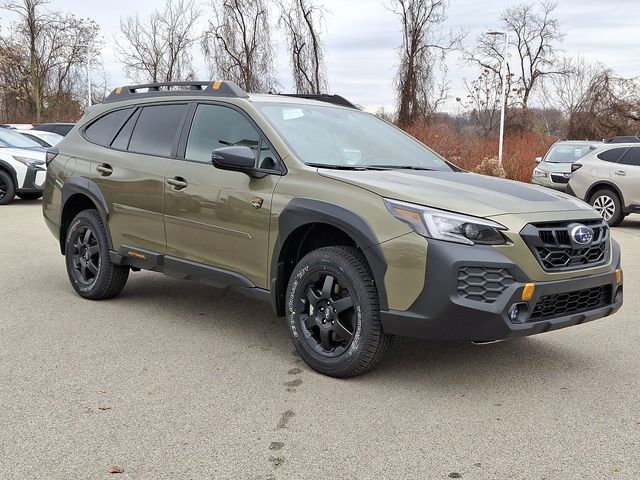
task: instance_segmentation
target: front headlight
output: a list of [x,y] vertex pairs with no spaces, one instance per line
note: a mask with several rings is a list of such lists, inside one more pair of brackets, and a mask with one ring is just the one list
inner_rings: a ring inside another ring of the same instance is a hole
[[535,177],[547,177],[548,175],[548,173],[539,169],[535,168],[533,171],[534,178]]
[[478,244],[485,245],[501,245],[507,243],[505,238],[499,231],[506,230],[504,226],[496,222],[480,218],[447,212],[418,205],[389,199],[383,199],[389,212],[396,218],[412,227],[415,232],[424,237],[470,245]]
[[45,165],[45,161],[41,160],[37,160],[24,157],[17,156],[13,156],[14,160],[15,160],[27,166],[28,167],[37,167]]

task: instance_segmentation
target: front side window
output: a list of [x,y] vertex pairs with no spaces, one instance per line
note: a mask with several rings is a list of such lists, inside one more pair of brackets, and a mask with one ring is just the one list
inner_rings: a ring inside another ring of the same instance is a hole
[[451,165],[434,152],[407,134],[374,116],[358,110],[308,104],[266,103],[255,104],[264,116],[278,132],[300,160],[309,165],[329,168],[374,169],[385,169],[402,168],[447,171],[455,170]]
[[147,106],[142,109],[130,139],[128,150],[131,152],[167,157],[171,156],[173,148],[179,135],[179,131],[187,108],[186,104],[171,104],[167,105],[159,105]]
[[275,156],[261,136],[251,123],[240,113],[232,108],[216,105],[209,105],[201,104],[197,108],[189,134],[185,155],[185,159],[210,164],[213,151],[219,148],[230,146],[246,146],[252,149],[255,153],[258,167],[270,169],[276,168]]

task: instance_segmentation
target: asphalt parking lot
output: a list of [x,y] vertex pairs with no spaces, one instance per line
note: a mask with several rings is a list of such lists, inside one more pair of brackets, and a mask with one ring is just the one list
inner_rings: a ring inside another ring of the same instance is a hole
[[[123,294],[115,300],[94,303],[78,298],[69,284],[58,246],[42,221],[40,202],[16,201],[0,210],[0,478],[7,479],[160,479],[299,479],[332,478],[375,479],[640,479],[640,298],[640,215],[613,231],[622,246],[626,303],[617,315],[582,326],[504,343],[481,346],[400,339],[376,371],[352,380],[335,380],[307,369],[293,350],[284,321],[275,318],[268,306],[238,295],[152,273],[133,273]],[[113,466],[122,467],[124,474],[108,474]]]

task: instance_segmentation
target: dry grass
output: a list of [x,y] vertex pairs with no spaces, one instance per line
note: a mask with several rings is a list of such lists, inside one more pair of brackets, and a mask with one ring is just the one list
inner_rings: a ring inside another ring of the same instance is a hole
[[[465,135],[458,133],[450,126],[446,124],[439,124],[435,125],[415,125],[407,129],[409,133],[455,164],[467,170],[476,170],[482,162],[497,157],[498,145],[497,137],[487,138],[475,135]],[[530,181],[532,171],[535,165],[535,157],[544,155],[557,138],[542,136],[535,133],[529,132],[520,134],[511,134],[506,136],[503,151],[503,167],[507,178],[528,182]],[[483,165],[480,169],[483,173],[487,173]]]

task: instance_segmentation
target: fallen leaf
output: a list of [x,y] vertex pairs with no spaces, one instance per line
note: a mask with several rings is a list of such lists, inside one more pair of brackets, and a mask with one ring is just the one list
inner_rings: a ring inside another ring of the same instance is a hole
[[112,466],[108,471],[108,473],[113,474],[115,474],[124,473],[124,469],[122,467],[118,466]]
[[99,406],[98,409],[101,410],[111,410],[111,407],[109,406]]

